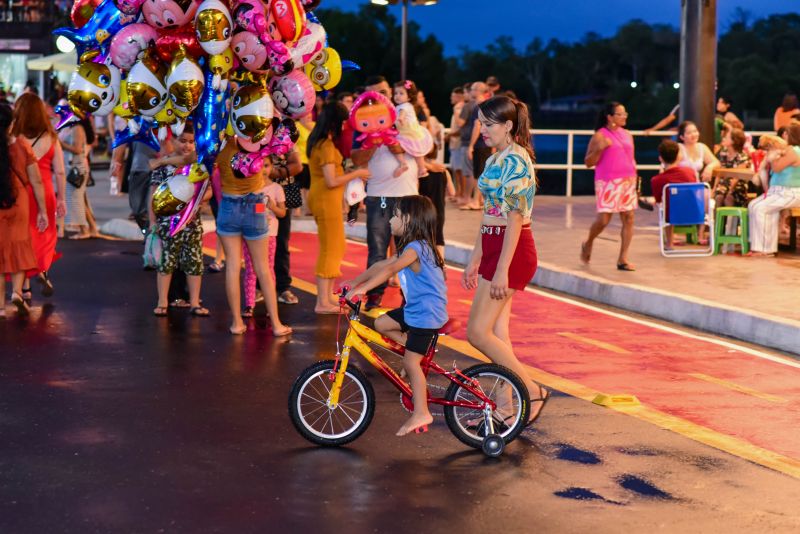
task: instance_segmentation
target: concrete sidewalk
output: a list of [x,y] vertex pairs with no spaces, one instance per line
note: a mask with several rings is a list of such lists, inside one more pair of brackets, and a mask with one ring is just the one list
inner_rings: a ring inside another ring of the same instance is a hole
[[[800,255],[782,253],[776,258],[748,258],[735,254],[698,258],[663,258],[659,252],[657,216],[654,212],[636,211],[636,231],[629,259],[638,269],[634,272],[617,271],[616,264],[619,242],[619,220],[615,219],[595,243],[590,266],[584,265],[579,258],[580,247],[595,216],[593,197],[558,197],[538,196],[535,201],[533,226],[539,257],[539,268],[533,282],[539,286],[619,308],[800,355]],[[90,198],[103,232],[128,239],[141,239],[136,226],[126,218],[129,210],[126,196],[110,197],[107,172],[95,171],[96,187],[89,189]],[[452,263],[462,265],[467,261],[480,225],[481,213],[476,211],[460,211],[448,203],[445,234],[447,240],[446,259]],[[294,231],[316,231],[313,219],[297,218],[293,223]],[[354,226],[346,226],[347,235],[363,240],[366,231],[362,220]]]

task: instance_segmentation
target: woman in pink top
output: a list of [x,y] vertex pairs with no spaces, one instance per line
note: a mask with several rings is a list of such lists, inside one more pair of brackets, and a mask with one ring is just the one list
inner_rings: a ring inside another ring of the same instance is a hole
[[614,213],[619,213],[622,222],[621,245],[616,268],[625,271],[634,271],[635,267],[628,262],[627,255],[633,236],[634,226],[634,212],[637,202],[637,176],[633,138],[625,128],[628,115],[624,106],[617,102],[611,102],[604,107],[599,116],[595,132],[589,144],[585,158],[585,164],[590,168],[595,167],[595,185],[596,203],[598,216],[590,228],[588,239],[581,245],[581,258],[584,263],[590,262],[593,241],[609,223]]

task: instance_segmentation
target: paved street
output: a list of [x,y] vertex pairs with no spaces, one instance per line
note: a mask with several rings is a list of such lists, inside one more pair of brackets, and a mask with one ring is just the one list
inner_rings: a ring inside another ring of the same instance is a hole
[[[521,342],[519,351],[534,375],[560,388],[536,427],[509,445],[501,459],[488,459],[453,438],[440,416],[429,433],[396,439],[393,435],[406,416],[395,392],[377,373],[368,371],[379,403],[372,425],[360,439],[344,449],[320,449],[303,440],[291,427],[286,408],[290,383],[310,362],[333,355],[337,318],[314,316],[308,286],[314,239],[299,233],[293,240],[301,305],[281,307],[282,318],[296,329],[290,340],[273,339],[260,310],[245,337],[229,336],[222,275],[204,276],[203,297],[213,316],[204,320],[176,310],[165,320],[150,315],[155,302],[154,273],[141,271],[140,244],[115,241],[62,242],[64,256],[51,271],[58,293],[44,306],[37,296],[33,315],[27,322],[12,318],[1,323],[0,392],[0,532],[248,532],[313,530],[317,532],[483,532],[491,528],[511,532],[614,532],[657,528],[665,532],[796,532],[800,527],[796,449],[797,387],[790,384],[763,392],[786,401],[759,404],[763,399],[665,371],[673,362],[660,351],[682,341],[697,360],[737,359],[733,367],[752,366],[755,374],[781,373],[796,378],[796,367],[728,348],[703,359],[721,346],[709,340],[703,353],[690,350],[697,340],[662,337],[659,346],[644,344],[640,336],[607,342],[628,352],[617,353],[564,336],[565,345],[553,346],[550,332],[565,332],[570,304],[532,293],[536,307],[514,307],[528,325],[518,336],[537,334],[544,344]],[[614,384],[606,378],[622,375],[627,392],[642,396],[642,410],[616,411],[587,402],[584,397]],[[436,358],[443,366],[454,360],[463,368],[477,362],[449,347],[462,347],[456,335]],[[643,325],[602,322],[592,315],[594,334],[575,334],[587,338],[625,327],[638,336]],[[768,428],[748,451],[748,424]],[[348,271],[361,263],[359,245],[350,244]],[[462,315],[468,305],[451,292],[451,312]],[[760,453],[777,463],[770,468],[742,457]],[[673,419],[696,433],[665,430]],[[781,361],[780,355],[745,347]]]

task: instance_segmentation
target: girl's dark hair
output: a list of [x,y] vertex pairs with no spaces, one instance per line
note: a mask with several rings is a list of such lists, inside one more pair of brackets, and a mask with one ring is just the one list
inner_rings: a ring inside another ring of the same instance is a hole
[[402,88],[406,90],[408,96],[409,102],[412,106],[416,115],[424,115],[424,109],[417,103],[419,90],[415,83],[411,80],[398,81],[392,86],[395,88]]
[[437,215],[435,207],[429,198],[418,195],[400,197],[394,208],[403,216],[407,217],[404,235],[397,242],[397,256],[401,255],[406,245],[415,241],[421,241],[427,244],[427,251],[423,251],[423,254],[430,253],[435,264],[444,271],[444,261],[436,246],[436,235]]
[[318,116],[314,127],[310,133],[307,142],[306,153],[310,158],[312,149],[318,144],[332,135],[334,142],[338,140],[341,135],[343,123],[348,119],[348,112],[346,107],[341,103],[337,101],[327,103],[323,106]]
[[788,93],[783,96],[782,107],[783,111],[786,112],[790,111],[794,109],[800,108],[800,103],[796,94],[792,93]]
[[478,106],[485,119],[491,124],[501,124],[511,120],[512,126],[511,133],[514,142],[521,146],[529,155],[532,163],[536,161],[534,151],[531,143],[530,126],[530,120],[527,106],[523,103],[519,101],[503,95],[499,95],[491,98],[482,103]]
[[616,101],[612,101],[605,104],[599,113],[596,121],[594,130],[597,131],[607,126],[608,122],[607,116],[614,115],[617,107],[622,106],[622,104]]
[[12,182],[8,138],[8,131],[13,119],[13,112],[11,106],[4,103],[0,103],[0,209],[9,209],[15,204],[16,198],[16,190]]
[[679,124],[678,129],[678,138],[681,142],[683,141],[683,137],[685,134],[686,129],[691,125],[694,125],[696,128],[696,124],[692,121],[690,121],[686,120]]
[[79,125],[84,129],[86,140],[87,145],[92,145],[95,141],[96,137],[94,127],[92,121],[90,117],[85,118],[80,120]]

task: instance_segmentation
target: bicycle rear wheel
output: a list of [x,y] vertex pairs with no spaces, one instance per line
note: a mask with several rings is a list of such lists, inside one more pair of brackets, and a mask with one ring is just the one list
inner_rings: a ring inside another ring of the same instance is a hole
[[[484,395],[497,403],[497,408],[493,413],[494,434],[499,435],[506,444],[514,440],[524,428],[530,414],[530,403],[527,388],[520,378],[508,368],[495,364],[479,364],[463,371],[464,375],[478,382]],[[460,441],[472,447],[481,449],[487,433],[483,410],[456,406],[444,406],[445,419],[450,430]],[[457,401],[480,404],[480,398],[467,389],[456,383],[451,383],[445,395],[447,401]]]
[[327,360],[315,364],[305,369],[296,380],[291,390],[288,405],[290,417],[296,429],[304,438],[318,445],[333,446],[344,445],[357,439],[368,427],[373,417],[375,404],[373,388],[364,374],[355,365],[348,365],[339,397],[339,402],[335,408],[329,408],[327,402],[333,383],[331,376],[335,361]]

